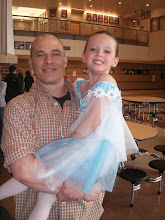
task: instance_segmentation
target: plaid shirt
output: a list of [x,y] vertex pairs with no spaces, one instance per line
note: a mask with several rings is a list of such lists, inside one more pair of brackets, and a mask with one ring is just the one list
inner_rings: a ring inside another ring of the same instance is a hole
[[[66,137],[67,129],[77,117],[77,110],[78,108],[72,86],[66,79],[65,83],[70,93],[72,99],[65,102],[62,110],[60,105],[45,88],[38,84],[37,88],[32,90],[28,93],[26,93],[11,100],[5,108],[4,121],[4,127],[2,139],[2,148],[4,152],[5,158],[4,166],[10,170],[9,165],[20,158],[30,153],[31,154],[36,155],[36,150],[37,150],[46,144],[62,137]],[[99,219],[103,212],[102,204],[104,195],[102,192],[94,202],[85,202],[85,200],[69,202],[64,202],[56,201],[53,205],[49,216],[49,220],[76,220],[80,219],[85,220],[95,220]],[[15,215],[15,220],[26,220],[30,214],[35,205],[37,197],[37,192],[29,188],[24,192],[14,197],[16,206]]]

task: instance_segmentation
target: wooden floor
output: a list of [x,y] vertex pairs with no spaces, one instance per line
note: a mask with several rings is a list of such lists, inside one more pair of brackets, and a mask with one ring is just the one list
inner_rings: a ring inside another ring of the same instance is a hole
[[[165,180],[163,181],[164,189],[163,187],[163,192],[161,194],[157,194],[158,190],[158,183],[152,183],[142,182],[142,184],[141,189],[135,192],[134,207],[129,207],[131,198],[131,184],[128,182],[118,177],[117,177],[113,192],[112,193],[106,192],[103,205],[105,210],[104,216],[103,216],[102,220],[156,220],[154,219],[164,220],[165,218],[165,210],[164,206],[165,202]],[[143,169],[150,177],[154,177],[158,176],[158,172],[150,170],[147,170]]]
[[[165,220],[165,176],[163,182],[163,190],[161,194],[157,194],[158,188],[158,183],[152,183],[142,182],[142,186],[140,190],[136,191],[135,194],[134,207],[129,207],[130,203],[131,195],[131,185],[129,182],[125,181],[118,177],[117,176],[113,192],[111,193],[106,192],[103,205],[105,210],[104,216],[103,216],[102,220],[156,220],[154,219]],[[133,91],[122,91],[122,95],[142,95],[155,96],[165,98],[165,90],[145,90],[141,91],[135,90]],[[4,200],[0,201],[0,206],[3,206],[7,208],[14,220],[14,198],[9,198]],[[0,158],[0,185],[9,179],[11,176],[3,166],[3,158]],[[158,122],[156,125],[158,129],[161,127],[162,137],[155,139],[157,141],[156,144],[160,144],[165,143],[165,125]],[[146,169],[146,166],[143,170],[147,172],[150,177],[154,177],[158,176],[158,172],[154,170],[150,169]],[[152,142],[152,138],[151,140],[147,142],[148,146]]]

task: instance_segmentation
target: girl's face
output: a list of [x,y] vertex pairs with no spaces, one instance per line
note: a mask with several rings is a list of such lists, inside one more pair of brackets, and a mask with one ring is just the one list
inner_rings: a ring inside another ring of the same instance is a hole
[[87,47],[82,57],[82,61],[86,64],[88,68],[88,72],[94,74],[102,74],[104,73],[109,74],[111,67],[116,67],[118,63],[119,59],[119,58],[115,56],[116,52],[116,48],[117,44],[115,40],[111,37],[105,34],[97,34],[89,38],[89,39]]

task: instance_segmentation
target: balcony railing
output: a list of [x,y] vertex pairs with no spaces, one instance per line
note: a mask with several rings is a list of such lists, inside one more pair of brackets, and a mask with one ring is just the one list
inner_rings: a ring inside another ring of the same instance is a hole
[[59,33],[77,35],[88,36],[97,31],[108,31],[112,33],[118,40],[119,43],[126,44],[145,46],[148,46],[149,38],[149,32],[135,29],[118,27],[114,26],[83,22],[60,19],[57,19],[38,17],[23,16],[13,15],[13,26],[14,30],[34,31],[43,32]]

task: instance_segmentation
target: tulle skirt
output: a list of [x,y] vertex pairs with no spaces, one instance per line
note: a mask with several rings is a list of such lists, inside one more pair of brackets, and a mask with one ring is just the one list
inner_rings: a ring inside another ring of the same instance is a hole
[[[117,159],[116,150],[108,140],[99,140],[95,135],[88,135],[90,136],[84,139],[76,138],[68,138],[57,140],[46,145],[37,151],[38,157],[36,161],[36,175],[37,179],[44,179],[46,184],[49,189],[53,191],[65,181],[66,182],[76,188],[88,194],[89,194],[94,186],[99,189],[108,191],[112,191],[116,176],[118,167],[118,163]],[[41,161],[44,165],[44,168],[41,168],[40,163]]]

